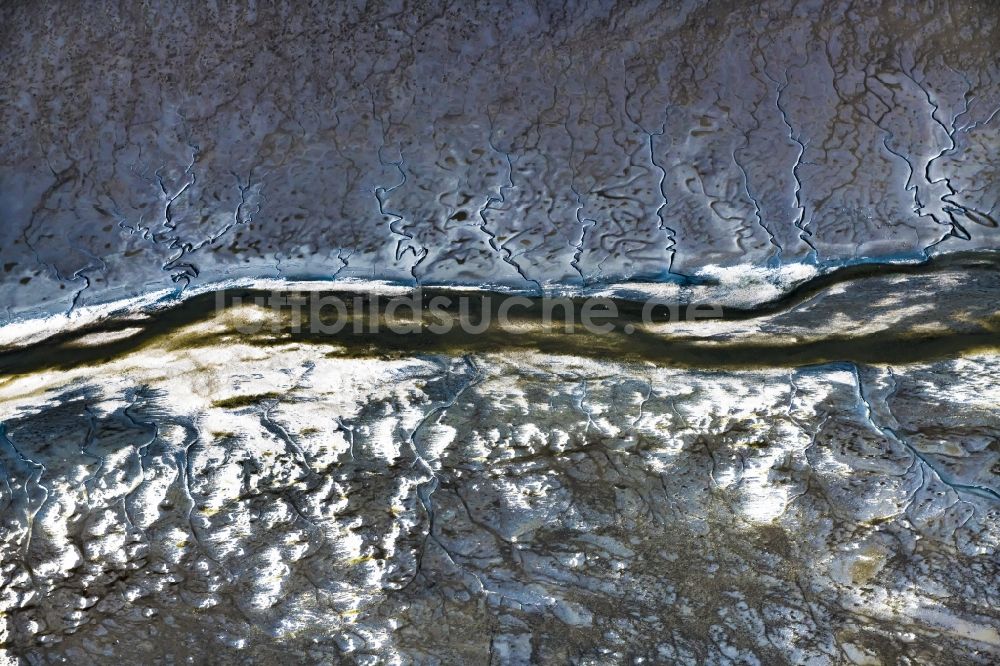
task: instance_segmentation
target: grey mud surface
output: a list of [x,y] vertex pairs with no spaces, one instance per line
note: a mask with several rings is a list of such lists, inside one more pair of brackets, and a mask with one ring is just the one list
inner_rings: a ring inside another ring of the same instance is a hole
[[4,3],[2,14],[0,154],[0,285],[9,316],[50,311],[234,276],[363,277],[432,284],[504,285],[534,291],[553,284],[575,287],[633,279],[682,281],[710,267],[833,264],[997,247],[1000,80],[1000,11],[988,0],[940,2],[697,2],[661,3],[378,3],[346,4],[264,3],[252,11],[226,3],[95,4],[89,11],[68,3]]
[[[0,3],[0,664],[31,664],[995,664],[1000,662],[1000,160],[1000,5],[994,2],[698,1],[657,3],[256,3]],[[250,291],[306,285],[316,293],[465,288],[476,300],[503,293],[616,296],[632,332],[551,334],[528,312],[514,334],[494,327],[482,335],[328,336],[286,333],[286,313],[252,305],[213,307],[212,288],[224,280]],[[722,319],[638,322],[634,312],[651,293],[672,302],[719,304]],[[253,335],[239,330],[248,320],[268,325]]]

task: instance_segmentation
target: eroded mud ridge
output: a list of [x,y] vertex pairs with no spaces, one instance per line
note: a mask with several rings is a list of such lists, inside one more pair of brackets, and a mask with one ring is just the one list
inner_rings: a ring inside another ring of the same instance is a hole
[[[630,663],[995,663],[1000,656],[1000,355],[995,351],[998,301],[993,269],[966,267],[844,281],[806,290],[765,316],[646,325],[647,348],[709,345],[717,362],[696,368],[668,355],[629,356],[626,334],[559,336],[550,344],[523,319],[519,335],[447,338],[436,347],[427,337],[345,338],[237,330],[248,322],[287,324],[287,312],[249,305],[136,313],[5,355],[36,361],[0,378],[3,638],[6,651],[35,663],[212,659],[218,663]],[[802,366],[788,350],[811,337],[837,355]],[[926,336],[946,341],[936,358],[920,361],[905,353]],[[872,335],[893,337],[871,358]],[[995,345],[955,345],[967,334]]]
[[687,0],[661,3],[338,3],[337,8],[282,1],[250,9],[239,3],[94,4],[89,8],[10,2],[0,9],[0,66],[8,82],[0,93],[0,214],[1,292],[10,313],[57,309],[230,275],[361,276],[435,284],[499,284],[534,290],[551,283],[578,286],[640,278],[672,281],[734,265],[833,264],[997,247],[1000,12],[991,0],[853,2],[849,0],[738,2]]

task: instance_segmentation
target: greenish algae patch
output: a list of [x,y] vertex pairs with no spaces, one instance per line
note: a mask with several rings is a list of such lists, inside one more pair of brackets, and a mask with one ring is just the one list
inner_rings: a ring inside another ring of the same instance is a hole
[[235,396],[228,398],[215,401],[212,404],[213,407],[227,409],[234,409],[256,405],[265,400],[271,400],[280,399],[282,394],[275,392],[268,392],[264,393]]

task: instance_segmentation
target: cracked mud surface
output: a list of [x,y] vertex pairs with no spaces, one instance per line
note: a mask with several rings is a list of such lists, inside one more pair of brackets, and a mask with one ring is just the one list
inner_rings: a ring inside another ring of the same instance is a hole
[[[780,352],[806,333],[819,340],[863,323],[844,321],[858,297],[870,300],[877,315],[868,328],[909,329],[983,330],[996,343],[996,307],[968,284],[989,290],[988,274],[968,270],[838,284],[768,318],[648,325],[663,349],[696,342],[749,347],[760,337],[775,342],[774,354],[754,353],[756,369],[683,367],[670,360],[619,360],[532,350],[530,325],[521,323],[523,343],[502,351],[415,354],[359,340],[235,331],[249,315],[282,321],[282,314],[266,307],[237,305],[155,328],[163,313],[83,332],[58,344],[81,353],[77,363],[43,364],[57,343],[17,352],[44,365],[6,374],[0,385],[4,638],[8,651],[31,662],[102,663],[110,659],[274,663],[289,658],[308,663],[994,663],[1000,653],[998,563],[1000,539],[1000,361],[994,349],[945,349],[938,361],[851,360],[871,355],[863,336],[832,348],[843,358],[796,366]],[[917,308],[905,299],[930,279],[954,288],[938,312]]]
[[[253,6],[0,3],[0,528],[0,663],[445,664],[996,664],[1000,658],[1000,137],[1000,6],[989,2],[695,1],[658,3],[271,3]],[[531,297],[512,331],[495,324],[476,334],[427,332],[383,333],[288,333],[289,311],[250,304],[273,289],[326,295],[460,294],[484,312],[514,294]],[[609,298],[619,309],[608,334],[552,332],[539,323],[541,296]],[[722,318],[643,321],[638,312],[649,297],[680,306],[718,306]]]
[[846,363],[734,372],[685,370],[539,354],[345,359],[336,347],[292,343],[266,347],[210,344],[183,349],[155,345],[103,365],[8,380],[0,389],[3,410],[5,639],[8,648],[36,663],[61,655],[76,663],[214,656],[217,661],[273,663],[281,657],[309,662],[528,663],[993,663],[1000,652],[997,574],[1000,438],[996,354],[895,368]]

